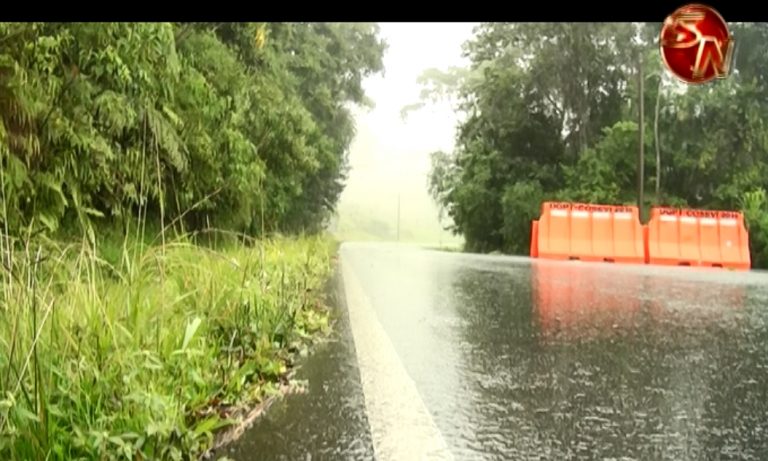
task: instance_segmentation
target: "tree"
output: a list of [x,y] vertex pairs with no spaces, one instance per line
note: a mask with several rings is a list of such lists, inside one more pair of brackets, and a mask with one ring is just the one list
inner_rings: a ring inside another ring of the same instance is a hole
[[365,76],[381,71],[384,47],[375,24],[190,23],[112,24],[27,24],[7,23],[0,25],[0,47],[0,153],[2,160],[3,225],[16,232],[27,226],[42,226],[52,233],[77,222],[88,228],[101,217],[133,219],[139,214],[161,224],[174,221],[193,229],[211,225],[247,232],[318,230],[333,210],[344,184],[346,153],[355,131],[347,104],[367,104],[361,83]]
[[763,205],[755,205],[760,190],[767,190],[768,132],[763,121],[768,117],[765,50],[760,45],[768,35],[768,27],[762,24],[734,24],[737,48],[734,54],[734,73],[729,79],[691,88],[666,76],[655,41],[661,24],[493,24],[483,24],[465,47],[472,66],[443,73],[433,70],[425,78],[427,97],[451,95],[465,118],[457,131],[456,151],[434,156],[430,182],[432,195],[455,222],[454,232],[463,234],[470,250],[527,252],[531,219],[535,219],[541,201],[555,199],[617,204],[635,202],[638,142],[637,103],[640,92],[636,66],[641,55],[645,64],[643,99],[646,123],[642,135],[644,151],[656,153],[645,157],[645,169],[656,173],[645,178],[644,188],[658,190],[650,203],[708,208],[737,209],[751,203],[747,218],[753,228],[755,261],[767,261],[762,235],[768,235]]

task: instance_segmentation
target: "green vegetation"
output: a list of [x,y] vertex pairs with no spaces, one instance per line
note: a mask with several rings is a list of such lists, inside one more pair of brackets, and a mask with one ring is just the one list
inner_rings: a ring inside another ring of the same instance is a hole
[[645,209],[655,204],[745,211],[750,231],[754,267],[768,267],[768,202],[764,199],[768,184],[768,87],[768,52],[763,45],[768,37],[767,24],[731,24],[737,45],[734,57],[734,73],[729,78],[698,86],[680,85],[663,70],[656,40],[661,24],[518,24],[482,24],[464,50],[471,63],[469,69],[431,70],[423,75],[428,97],[453,96],[465,118],[458,130],[454,153],[435,152],[430,182],[431,193],[455,223],[453,231],[464,236],[468,250],[528,253],[531,220],[537,218],[542,200],[559,200],[614,204],[635,204],[637,195],[637,161],[640,139],[638,127],[640,88],[638,75],[642,56],[643,68],[645,179]]
[[194,230],[210,226],[255,234],[271,231],[314,231],[322,228],[336,204],[345,176],[346,152],[354,134],[353,119],[346,104],[366,104],[361,82],[366,75],[382,70],[383,45],[377,38],[377,28],[371,24],[138,23],[80,24],[58,23],[0,24],[0,148],[4,205],[0,217],[13,235],[30,226],[55,231],[71,223],[106,222],[142,215],[164,225],[177,217],[181,228]]
[[131,459],[194,459],[211,447],[213,433],[235,420],[238,408],[260,401],[284,380],[294,354],[327,329],[328,316],[322,304],[323,285],[331,267],[332,243],[318,235],[334,212],[346,173],[346,153],[355,131],[349,104],[368,104],[360,84],[365,76],[382,70],[383,45],[371,24],[157,23],[1,23],[0,28],[0,350],[0,458],[14,460]]
[[126,239],[117,264],[111,264],[85,242],[64,245],[51,242],[28,248],[8,262],[13,268],[2,280],[2,297],[6,307],[0,320],[0,431],[0,449],[3,459],[190,459],[210,448],[214,431],[234,422],[235,411],[275,392],[292,364],[292,356],[328,327],[328,314],[320,302],[335,245],[323,237],[255,241],[247,245],[231,243],[218,250],[192,244],[191,239],[175,239],[160,246],[143,246]]

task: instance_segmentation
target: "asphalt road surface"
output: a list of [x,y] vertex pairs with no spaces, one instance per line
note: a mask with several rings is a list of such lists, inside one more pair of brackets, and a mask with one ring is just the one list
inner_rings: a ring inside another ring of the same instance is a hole
[[220,454],[240,461],[270,459],[375,459],[379,460],[440,459],[554,459],[676,460],[723,459],[746,460],[768,459],[768,274],[731,272],[722,270],[560,262],[442,252],[394,244],[345,243],[340,250],[340,270],[332,292],[338,309],[336,338],[305,360],[298,378],[309,379],[309,392],[278,401],[237,444]]

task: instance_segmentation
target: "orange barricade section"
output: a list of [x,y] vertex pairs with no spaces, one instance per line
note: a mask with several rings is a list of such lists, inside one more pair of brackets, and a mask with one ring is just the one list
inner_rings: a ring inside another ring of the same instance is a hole
[[648,225],[647,237],[648,259],[649,264],[677,265],[681,259],[678,244],[678,234],[679,210],[674,208],[667,208],[657,207],[651,209],[651,218]]
[[594,205],[577,203],[543,202],[540,220],[532,222],[530,255],[535,258],[632,263],[713,267],[747,270],[751,268],[748,233],[745,227],[743,214],[739,212],[655,207],[651,209],[651,219],[647,226],[640,225],[638,208],[633,206]]
[[596,206],[591,212],[590,220],[591,226],[591,235],[593,255],[603,261],[606,257],[608,260],[615,259],[615,236],[613,218],[613,207],[608,206],[602,207]]
[[[724,256],[723,249],[719,243],[721,234],[719,222],[719,212],[711,212],[711,214],[699,217],[698,222],[698,235],[700,242],[700,250],[699,258],[703,266],[708,266],[720,264]],[[732,228],[736,228],[733,226],[726,226]]]
[[537,240],[538,257],[552,259],[568,259],[570,251],[570,218],[571,204],[559,202],[544,202],[542,205],[541,215],[537,227],[538,233]]
[[551,259],[574,259],[586,261],[598,261],[628,263],[644,263],[646,259],[642,226],[640,226],[638,207],[563,203],[559,202],[544,202],[542,206],[541,218],[532,226],[532,231],[536,234],[536,257]]
[[700,241],[698,220],[696,216],[691,214],[694,210],[680,210],[678,217],[678,234],[677,243],[679,250],[680,260],[684,261],[683,265],[698,266],[701,260]]
[[632,206],[618,206],[613,208],[613,215],[614,255],[616,262],[629,263],[645,263],[645,252],[643,227],[640,223],[639,214],[639,208]]
[[644,260],[646,264],[648,264],[650,259],[649,254],[649,249],[648,245],[649,239],[648,237],[649,233],[649,227],[646,225],[643,226],[643,236],[644,256]]
[[751,267],[748,237],[744,224],[743,215],[738,212],[665,208],[657,207],[651,209],[651,219],[648,225],[647,240],[648,262],[652,264],[718,267],[747,270]]
[[531,239],[530,246],[530,255],[533,259],[538,257],[538,220],[533,220],[532,223]]
[[569,239],[570,241],[569,258],[577,258],[583,260],[592,259],[595,253],[595,250],[591,236],[591,223],[589,205],[577,203],[572,205],[570,215],[570,232]]
[[[722,267],[745,270],[751,269],[751,258],[749,248],[749,237],[744,222],[744,218],[742,213],[726,211],[718,211],[718,218],[719,244],[720,257],[719,262]],[[704,259],[704,263],[708,265],[715,265],[716,261]]]

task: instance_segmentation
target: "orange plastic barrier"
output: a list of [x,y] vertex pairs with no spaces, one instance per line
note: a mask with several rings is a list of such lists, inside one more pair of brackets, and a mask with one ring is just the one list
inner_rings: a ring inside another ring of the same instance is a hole
[[536,257],[551,259],[575,259],[587,261],[600,261],[624,263],[644,263],[646,259],[644,246],[643,229],[639,221],[638,207],[579,204],[556,202],[543,202],[540,219],[532,225],[532,231],[536,236]]
[[532,223],[532,229],[530,247],[530,255],[533,259],[538,257],[538,220],[533,220]]
[[538,230],[537,241],[538,257],[544,258],[567,259],[570,252],[570,215],[571,203],[549,202],[543,202],[541,215],[537,225]]
[[648,262],[652,264],[718,267],[745,270],[751,269],[748,234],[744,225],[743,213],[726,211],[679,209],[657,207],[651,209],[651,219],[648,225],[646,245],[648,250]]

